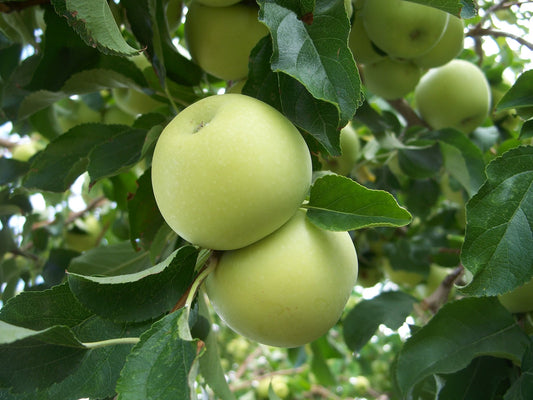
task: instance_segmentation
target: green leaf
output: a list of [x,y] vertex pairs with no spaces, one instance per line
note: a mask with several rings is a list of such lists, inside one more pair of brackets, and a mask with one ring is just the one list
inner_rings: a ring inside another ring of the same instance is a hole
[[515,381],[511,387],[504,396],[504,400],[525,400],[533,398],[533,345],[531,345],[525,353],[522,362],[522,369],[520,377]]
[[331,174],[317,179],[311,188],[309,203],[304,205],[307,210],[307,217],[318,226],[328,230],[345,231],[367,227],[386,226],[392,226],[396,227],[407,225],[411,220],[411,216],[408,211],[400,207],[392,195],[384,191],[368,189],[347,177]]
[[464,298],[444,305],[432,319],[409,338],[398,355],[396,374],[398,386],[404,397],[409,393],[417,382],[432,374],[452,373],[465,368],[474,358],[484,355],[490,355],[509,359],[515,362],[520,362],[523,354],[529,344],[529,339],[518,325],[513,317],[499,302],[497,298],[488,298]]
[[475,359],[465,368],[453,374],[443,376],[445,383],[438,396],[439,400],[454,400],[458,399],[481,400],[496,400],[501,399],[502,393],[509,384],[509,377],[510,369],[508,360],[487,356],[483,356]]
[[130,237],[133,245],[138,247],[139,243],[143,249],[150,250],[153,242],[162,225],[164,224],[164,220],[156,203],[152,188],[151,177],[151,169],[149,169],[137,180],[138,188],[133,197],[128,202],[128,212],[130,231]]
[[460,182],[470,196],[474,195],[484,182],[486,178],[485,171],[485,166],[481,150],[463,133],[459,131],[451,129],[446,129],[432,132],[431,137],[439,141],[440,147],[444,160],[444,166],[457,181]]
[[531,138],[533,137],[533,119],[531,119],[523,123],[520,133],[520,139],[524,139]]
[[144,270],[151,266],[148,252],[134,250],[129,242],[123,242],[106,246],[100,246],[85,252],[71,261],[69,272],[81,275],[104,276],[115,276],[133,273]]
[[417,301],[415,298],[401,291],[389,291],[380,294],[369,300],[361,300],[346,316],[343,322],[343,332],[344,340],[347,345],[353,352],[359,352],[375,333],[381,323],[392,329],[398,329],[413,310],[413,306]]
[[303,16],[288,7],[286,1],[260,1],[259,19],[265,23],[270,31],[273,45],[272,70],[285,73],[297,79],[316,98],[337,106],[342,128],[352,118],[361,102],[361,88],[359,77],[352,54],[348,47],[348,38],[350,27],[343,0],[317,0],[312,15],[307,14]]
[[96,146],[90,154],[90,160],[87,169],[92,182],[93,183],[103,178],[113,176],[125,171],[132,167],[140,160],[145,141],[147,134],[147,130],[133,129],[127,126],[123,126],[123,132]]
[[[218,397],[222,400],[236,400],[235,396],[230,389],[222,368],[218,345],[217,332],[210,330],[205,340],[205,350],[199,360],[199,370],[202,376]],[[198,296],[200,317],[205,317],[210,326],[212,323],[209,309],[204,296]]]
[[467,227],[461,257],[462,263],[473,275],[473,281],[461,290],[465,293],[476,296],[485,295],[498,295],[509,291],[529,281],[533,275],[533,146],[512,149],[490,163],[486,168],[487,181],[478,192],[467,204]]
[[505,94],[496,106],[495,112],[513,108],[518,108],[533,107],[533,70],[529,70],[524,72],[518,77],[513,85]]
[[132,274],[108,277],[96,277],[86,276],[70,273],[68,280],[71,290],[79,301],[87,308],[99,316],[116,321],[144,321],[157,317],[170,310],[186,292],[192,281],[198,252],[193,246],[185,246],[175,251],[164,261],[146,270]]
[[48,191],[63,192],[69,188],[79,175],[85,172],[90,161],[89,157],[92,150],[99,145],[124,132],[127,127],[119,125],[110,125],[89,123],[76,126],[50,143],[45,149],[37,154],[33,160],[29,171],[24,178],[24,186],[28,188],[35,188]]
[[0,160],[0,185],[4,185],[14,181],[18,178],[23,176],[27,172],[29,168],[29,163],[3,157]]
[[311,371],[320,384],[327,386],[331,386],[336,385],[337,381],[325,359],[320,347],[316,341],[311,343],[312,356],[311,357]]
[[78,366],[87,350],[76,338],[70,328],[63,326],[56,326],[38,331],[20,327],[0,321],[0,387],[11,387],[18,392],[27,392],[48,386],[65,378],[74,369]]
[[[138,324],[134,325],[118,324],[96,317],[80,304],[71,292],[66,282],[49,290],[22,292],[4,305],[0,312],[0,319],[10,324],[38,331],[57,326],[69,327],[80,341],[87,342],[94,342],[109,339],[138,336],[150,326]],[[17,396],[16,400],[44,400],[55,399],[104,398],[113,396],[115,392],[115,385],[123,365],[132,345],[124,344],[118,344],[88,350],[77,368],[72,369],[59,377],[61,381],[37,393],[32,392],[21,397]],[[31,365],[31,360],[27,360],[26,369]],[[50,373],[45,367],[42,374]]]
[[180,338],[178,330],[178,321],[184,309],[182,309],[163,318],[154,324],[152,328],[141,336],[141,340],[133,349],[128,357],[117,384],[118,400],[174,399],[179,400],[189,400],[191,396],[190,378],[193,371],[193,365],[197,359],[197,341],[187,341]]
[[422,143],[420,145],[416,144],[411,144],[407,147],[398,149],[398,159],[400,167],[408,176],[417,179],[422,179],[434,177],[442,166],[442,154],[439,147],[435,144],[429,145]]
[[66,19],[68,23],[81,37],[88,46],[94,47],[106,54],[119,55],[133,55],[140,52],[128,45],[124,39],[116,23],[112,13],[106,0],[93,0],[89,2],[82,0],[52,0],[52,3],[57,13]]

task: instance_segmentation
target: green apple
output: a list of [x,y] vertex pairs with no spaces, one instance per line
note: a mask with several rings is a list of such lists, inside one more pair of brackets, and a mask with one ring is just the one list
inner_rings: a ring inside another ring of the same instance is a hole
[[106,124],[115,124],[132,125],[136,118],[129,113],[128,113],[123,110],[117,106],[112,106],[104,111],[103,118],[102,122]]
[[489,84],[481,69],[468,61],[456,59],[440,67],[429,70],[421,79],[415,90],[415,98],[416,106],[422,118],[435,129],[439,129],[448,127],[457,129],[465,133],[469,133],[482,124],[489,113],[491,104],[491,96]]
[[401,286],[409,287],[413,288],[414,287],[423,281],[424,277],[423,275],[416,272],[404,270],[397,269],[393,269],[388,259],[384,257],[383,262],[383,269],[386,277],[391,281]]
[[65,243],[68,248],[76,251],[81,252],[94,248],[98,243],[102,229],[98,220],[98,219],[91,214],[84,218],[76,220],[74,226],[66,232]]
[[523,313],[533,311],[533,279],[521,286],[509,292],[499,296],[500,303],[511,313]]
[[194,2],[196,2],[206,6],[215,7],[225,7],[230,6],[237,3],[241,1],[242,0],[194,0]]
[[241,94],[243,88],[246,83],[247,80],[245,79],[241,80],[236,82],[234,82],[226,89],[226,93],[232,93]]
[[303,345],[321,337],[337,322],[356,282],[358,265],[355,247],[348,232],[334,232],[321,229],[309,221],[304,210],[300,209],[284,226],[265,238],[244,248],[222,253],[217,266],[209,275],[205,282],[208,296],[215,311],[228,326],[238,333],[250,339],[263,344],[280,347],[295,347]]
[[101,121],[101,113],[91,108],[83,101],[67,98],[60,101],[54,105],[54,111],[58,122],[61,129],[65,132],[77,125],[84,123],[92,123]]
[[370,40],[391,57],[405,59],[410,59],[420,56],[430,50],[442,37],[448,21],[448,13],[435,8],[405,0],[371,0],[365,2],[362,9],[362,14],[365,28]]
[[460,54],[464,46],[464,23],[462,19],[455,16],[450,15],[448,22],[443,35],[439,41],[429,51],[414,59],[412,61],[422,68],[427,69],[437,67],[445,64],[452,60]]
[[185,24],[185,36],[189,51],[193,60],[208,73],[225,80],[238,80],[248,77],[248,65],[250,52],[260,39],[268,34],[268,30],[258,19],[258,8],[252,4],[241,3],[225,7],[211,7],[193,2],[188,11]]
[[366,33],[361,15],[358,13],[355,18],[349,35],[349,47],[353,54],[355,61],[360,64],[373,63],[385,57],[385,55],[378,52]]
[[158,101],[143,92],[129,88],[113,88],[112,92],[116,105],[121,109],[130,115],[135,116],[155,111],[158,108],[164,106],[164,103]]
[[182,9],[183,5],[181,0],[168,0],[166,7],[166,15],[165,13],[167,25],[170,33],[174,32],[178,27],[181,21],[182,13]]
[[165,127],[155,147],[152,164],[152,178],[153,190],[160,210],[167,223],[183,238],[194,244],[216,250],[236,249],[250,244],[268,235],[288,221],[304,200],[310,187],[312,171],[310,152],[300,133],[284,115],[265,103],[251,97],[240,94],[224,94],[207,97],[184,109]]
[[400,61],[389,58],[385,58],[371,64],[364,65],[362,70],[363,82],[366,87],[371,93],[388,100],[401,98],[414,90],[422,75],[420,67],[413,63],[408,61]]
[[[453,272],[453,268],[449,268],[440,266],[433,263],[430,267],[429,273],[424,286],[424,291],[423,293],[425,297],[430,296],[440,285],[445,278],[452,272]],[[451,292],[453,292],[453,287]]]
[[34,155],[45,147],[42,143],[33,140],[31,141],[18,144],[11,149],[11,154],[13,159],[20,161],[27,161],[31,159]]
[[276,375],[271,378],[264,378],[259,381],[256,390],[257,394],[260,399],[269,399],[269,389],[271,385],[273,391],[279,398],[283,399],[288,397],[290,393],[290,389],[288,385],[288,377],[280,375]]
[[370,388],[370,382],[367,377],[361,375],[351,378],[350,377],[350,382],[353,384],[355,392],[357,396],[363,396],[367,393]]
[[331,171],[341,175],[348,175],[354,166],[360,154],[360,143],[358,135],[354,128],[350,123],[340,130],[340,143],[341,155],[333,157],[321,158],[323,169]]

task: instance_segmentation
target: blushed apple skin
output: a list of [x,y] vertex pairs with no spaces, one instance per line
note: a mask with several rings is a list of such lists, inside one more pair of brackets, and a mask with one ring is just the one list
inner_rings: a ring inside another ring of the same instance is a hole
[[511,313],[521,313],[533,311],[533,280],[530,281],[508,293],[499,296],[500,303]]
[[305,210],[299,210],[288,223],[278,230],[260,241],[242,249],[223,253],[216,268],[206,279],[207,294],[217,314],[236,332],[250,339],[267,345],[281,347],[298,347],[323,336],[339,319],[357,278],[358,263],[355,248],[348,233],[327,231],[317,227],[307,220]]
[[417,57],[430,50],[442,36],[448,20],[448,14],[438,9],[404,0],[372,0],[364,2],[362,13],[365,29],[370,40],[379,48],[393,58],[408,59]]
[[258,8],[244,4],[237,4],[225,7],[208,7],[193,1],[188,11],[185,24],[185,39],[192,58],[200,67],[210,74],[224,80],[238,80],[248,77],[248,65],[250,52],[260,39],[268,34],[268,30],[258,19]]
[[300,133],[284,115],[265,103],[251,97],[240,94],[225,94],[205,98],[189,106],[174,118],[163,131],[155,147],[152,164],[152,182],[154,194],[159,208],[167,223],[183,238],[196,245],[215,250],[228,250],[246,246],[268,235],[288,221],[305,199],[310,186],[312,170],[310,153]]
[[490,87],[484,74],[479,67],[467,61],[456,59],[440,67],[429,70],[420,80],[415,90],[415,99],[416,107],[424,120],[434,129],[455,128],[467,134],[483,123],[490,111],[491,99]]

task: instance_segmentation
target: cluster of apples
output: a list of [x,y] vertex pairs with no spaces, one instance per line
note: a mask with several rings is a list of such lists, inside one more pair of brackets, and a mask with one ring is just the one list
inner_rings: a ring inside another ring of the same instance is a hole
[[456,58],[462,51],[464,44],[464,23],[462,19],[435,8],[404,0],[357,0],[354,4],[354,17],[349,39],[349,44],[355,59],[361,69],[365,86],[372,93],[385,99],[390,100],[401,98],[414,91],[416,108],[423,119],[434,129],[450,127],[468,133],[481,124],[488,115],[490,108],[490,87],[482,71],[476,65]]
[[335,232],[321,229],[310,222],[303,207],[311,185],[312,167],[309,149],[299,131],[283,114],[260,100],[240,94],[223,94],[206,97],[185,108],[165,127],[156,144],[152,162],[152,186],[159,210],[170,227],[185,240],[199,247],[215,250],[216,266],[206,279],[205,286],[210,301],[218,315],[236,332],[260,343],[282,347],[297,347],[324,335],[339,319],[357,278],[358,260],[353,242],[348,232]]
[[228,81],[238,81],[246,78],[248,71],[248,63],[250,52],[260,39],[268,34],[268,30],[258,19],[258,7],[255,1],[225,0],[193,0],[189,6],[185,23],[184,30],[187,46],[193,60],[206,72],[218,78]]
[[462,20],[435,8],[403,0],[374,0],[370,1],[356,1],[354,9],[355,13],[349,43],[355,59],[361,66],[366,86],[373,93],[386,99],[393,99],[403,97],[414,89],[421,77],[423,70],[443,65],[455,58],[463,50],[464,25]]

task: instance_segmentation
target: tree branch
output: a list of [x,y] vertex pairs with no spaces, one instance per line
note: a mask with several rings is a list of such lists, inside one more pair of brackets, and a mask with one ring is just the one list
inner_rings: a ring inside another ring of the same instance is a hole
[[499,37],[504,37],[512,39],[516,41],[520,44],[528,48],[533,51],[533,43],[526,40],[522,37],[511,33],[495,30],[491,28],[484,28],[478,27],[480,28],[474,28],[466,34],[471,37],[476,38],[484,36]]
[[405,99],[401,98],[402,99],[388,100],[388,103],[398,112],[399,112],[406,121],[408,127],[417,126],[422,126],[431,129],[431,127],[424,120],[420,118]]

